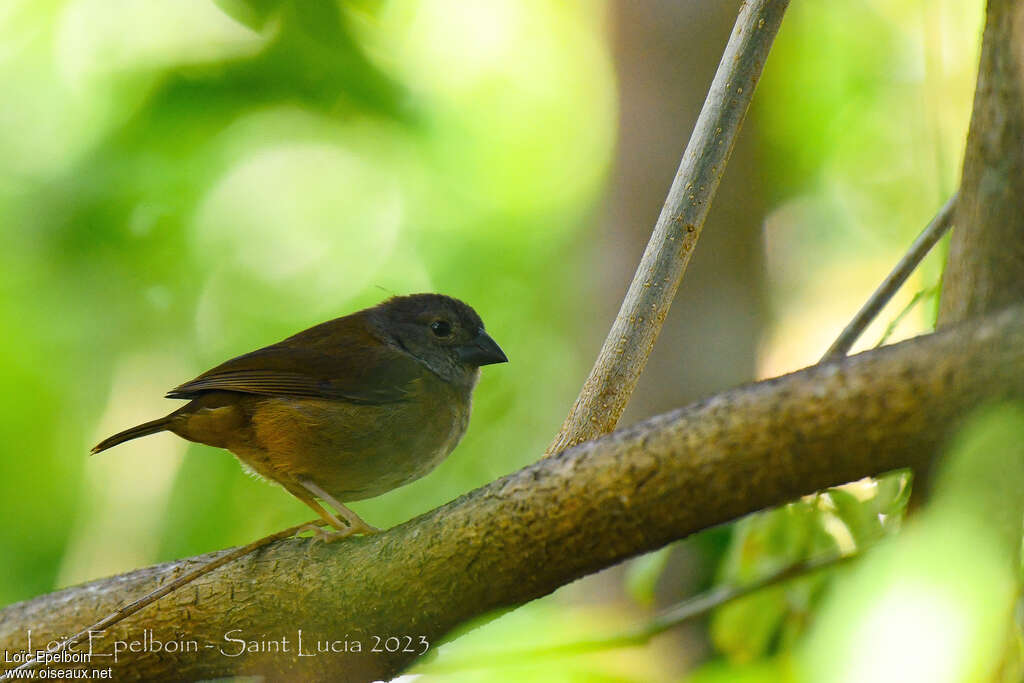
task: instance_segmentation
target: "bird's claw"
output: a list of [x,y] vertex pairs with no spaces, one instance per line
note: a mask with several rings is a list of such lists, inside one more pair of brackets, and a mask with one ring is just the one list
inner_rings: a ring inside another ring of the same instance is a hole
[[297,530],[295,535],[298,536],[308,531],[313,534],[310,539],[309,550],[319,542],[328,544],[356,534],[369,535],[380,533],[381,530],[377,528],[364,523],[359,525],[353,525],[341,530],[331,529],[326,529],[315,523],[310,523],[304,525]]

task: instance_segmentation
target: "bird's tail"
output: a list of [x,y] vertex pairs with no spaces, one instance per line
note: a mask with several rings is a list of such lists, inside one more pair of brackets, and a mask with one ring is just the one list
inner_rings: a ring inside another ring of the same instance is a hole
[[150,421],[125,430],[106,438],[91,449],[91,453],[95,454],[127,441],[169,429],[173,414]]

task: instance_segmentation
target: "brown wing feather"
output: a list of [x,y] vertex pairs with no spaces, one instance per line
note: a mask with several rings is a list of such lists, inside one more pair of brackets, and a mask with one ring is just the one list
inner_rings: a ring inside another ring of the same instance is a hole
[[361,317],[356,314],[318,325],[276,344],[231,359],[167,393],[168,398],[194,398],[207,391],[231,391],[261,395],[327,398],[357,403],[382,404],[406,400],[412,383],[427,370],[407,355],[384,344],[370,333]]

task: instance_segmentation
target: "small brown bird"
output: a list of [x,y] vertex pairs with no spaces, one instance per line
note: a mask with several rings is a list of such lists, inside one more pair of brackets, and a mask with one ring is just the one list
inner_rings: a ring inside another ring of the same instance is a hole
[[[373,497],[420,478],[437,466],[455,447],[467,429],[472,395],[482,365],[507,362],[505,354],[484,330],[482,320],[468,304],[438,293],[392,297],[376,306],[314,326],[280,342],[237,357],[168,392],[167,398],[191,399],[189,403],[163,417],[110,436],[91,449],[94,454],[131,439],[167,430],[190,441],[228,449],[248,468],[277,483],[320,515],[336,531],[318,532],[324,541],[376,530],[341,503]],[[331,506],[345,522],[324,508],[317,499]]]

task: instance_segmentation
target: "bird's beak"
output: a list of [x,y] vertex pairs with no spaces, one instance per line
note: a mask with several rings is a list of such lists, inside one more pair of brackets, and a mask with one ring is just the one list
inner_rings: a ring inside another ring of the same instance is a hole
[[471,365],[478,366],[507,362],[508,358],[494,340],[481,329],[472,342],[458,348],[458,353],[461,360]]

